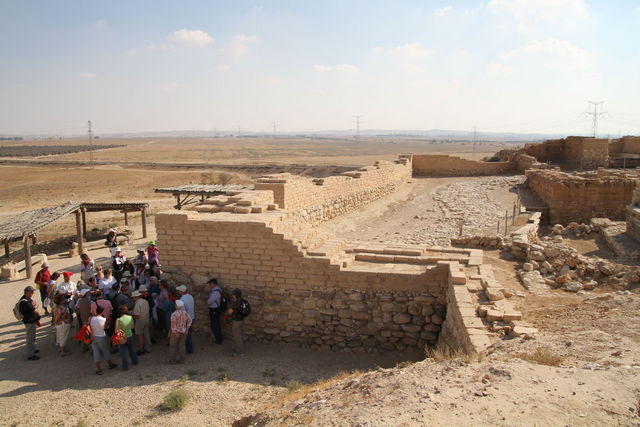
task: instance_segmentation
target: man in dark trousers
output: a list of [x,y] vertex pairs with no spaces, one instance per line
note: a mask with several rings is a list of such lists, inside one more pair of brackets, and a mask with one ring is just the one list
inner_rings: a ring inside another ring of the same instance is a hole
[[210,287],[210,292],[207,299],[207,305],[209,309],[210,325],[215,344],[222,344],[223,338],[221,324],[221,316],[226,308],[226,302],[221,289],[218,285],[217,279],[213,278],[208,283]]
[[28,360],[38,360],[40,357],[35,354],[40,350],[36,350],[35,346],[36,336],[36,328],[41,317],[36,310],[36,303],[32,299],[35,289],[31,286],[27,286],[24,290],[24,294],[19,303],[19,309],[26,331],[26,352]]

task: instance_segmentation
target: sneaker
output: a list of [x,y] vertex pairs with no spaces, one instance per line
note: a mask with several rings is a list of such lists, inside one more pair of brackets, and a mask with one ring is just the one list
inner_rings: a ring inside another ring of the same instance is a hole
[[40,352],[40,351],[41,350],[38,349],[34,350],[34,354],[35,352],[36,354]]
[[39,356],[35,355],[34,355],[30,357],[29,356],[27,360],[39,360],[40,358]]

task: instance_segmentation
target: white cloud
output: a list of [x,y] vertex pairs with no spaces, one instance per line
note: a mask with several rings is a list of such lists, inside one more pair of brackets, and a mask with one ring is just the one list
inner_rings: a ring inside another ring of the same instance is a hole
[[97,77],[98,76],[94,73],[90,72],[82,72],[84,73],[80,73],[79,76],[84,79],[93,79]]
[[424,49],[420,43],[406,43],[405,45],[399,46],[394,47],[389,50],[391,53],[405,56],[410,57],[420,57],[429,55],[434,53],[436,50]]
[[493,61],[486,65],[486,70],[487,74],[493,77],[509,77],[512,73],[512,68],[501,63]]
[[314,65],[314,70],[317,72],[331,72],[335,71],[344,72],[354,73],[358,71],[358,67],[354,65],[348,64],[338,64],[333,66],[321,65]]
[[602,76],[600,73],[596,72],[589,72],[591,73],[586,73],[584,76],[584,78],[588,80],[597,81],[601,80]]
[[444,7],[438,8],[434,10],[434,15],[440,17],[442,17],[451,14],[453,11],[453,7],[451,6],[448,6]]
[[96,20],[92,25],[92,26],[94,30],[102,30],[106,28],[107,26],[107,21],[103,19],[98,19],[100,20]]
[[542,40],[536,40],[530,41],[515,49],[504,53],[500,55],[501,60],[524,59],[528,59],[545,65],[552,68],[559,68],[568,70],[575,69],[584,69],[590,64],[592,55],[587,51],[574,45],[566,40],[549,38]]
[[126,52],[127,55],[132,56],[136,55],[139,52],[137,51],[139,50],[131,48],[133,49],[128,49]]
[[404,65],[404,69],[407,71],[412,72],[418,72],[422,71],[422,68],[420,66],[413,64],[409,63]]
[[385,49],[383,46],[376,46],[372,48],[372,52],[377,53],[383,53]]
[[262,80],[266,85],[273,86],[279,85],[282,81],[278,78],[274,76],[268,76],[262,79]]
[[589,17],[587,3],[583,0],[490,0],[488,4],[489,10],[496,15],[508,15],[509,23],[516,26],[520,32],[527,33],[531,31],[533,27],[544,21],[560,21],[566,26]]
[[458,57],[465,56],[469,55],[470,52],[468,50],[462,49],[458,49],[454,51],[451,54]]
[[171,42],[186,45],[196,46],[200,47],[208,45],[214,43],[214,39],[209,35],[207,33],[200,30],[192,30],[182,29],[174,32],[166,37],[167,40]]
[[172,92],[176,90],[180,85],[176,82],[168,82],[163,84],[162,84],[159,86],[160,90],[167,92]]
[[313,95],[317,95],[322,96],[326,94],[326,92],[324,90],[320,89],[315,89],[311,90],[311,92]]
[[216,70],[222,72],[230,70],[230,66],[226,64],[219,64],[216,66]]
[[640,5],[636,7],[635,10],[636,13],[640,14]]
[[250,35],[240,34],[235,36],[230,44],[229,49],[232,55],[236,57],[240,57],[246,55],[250,49],[250,45],[260,42],[260,38],[256,36]]

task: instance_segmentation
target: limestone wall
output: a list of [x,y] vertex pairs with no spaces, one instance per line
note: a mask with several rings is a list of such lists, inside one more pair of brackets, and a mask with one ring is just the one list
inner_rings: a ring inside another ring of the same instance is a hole
[[434,155],[414,154],[412,158],[414,176],[474,176],[497,175],[515,171],[514,165],[510,162],[486,162],[469,160],[447,155]]
[[632,194],[635,187],[636,179],[631,177],[584,177],[561,172],[556,170],[531,170],[526,173],[528,185],[545,203],[549,208],[549,219],[550,223],[586,222],[595,217],[605,217],[616,220],[624,220],[626,207],[631,203]]
[[341,175],[324,178],[308,178],[286,174],[278,174],[266,176],[259,179],[255,186],[256,190],[273,190],[274,200],[278,207],[291,213],[298,214],[301,219],[310,223],[315,223],[327,220],[355,209],[360,206],[391,193],[411,177],[411,156],[404,156],[394,162],[377,162],[374,166],[364,167],[352,172],[347,172]]
[[163,265],[171,266],[169,274],[178,282],[193,283],[192,292],[198,301],[196,331],[207,331],[208,315],[204,303],[208,290],[205,282],[210,277],[216,277],[229,289],[240,287],[251,302],[253,312],[246,324],[246,333],[250,338],[265,342],[294,342],[314,348],[393,349],[398,350],[435,343],[445,315],[446,306],[445,289],[448,283],[448,270],[444,267],[431,266],[404,272],[398,268],[381,271],[377,269],[343,269],[328,259],[307,257],[282,234],[273,232],[276,225],[264,220],[250,220],[248,216],[227,213],[209,214],[170,211],[155,215],[159,244],[163,251]]
[[605,165],[609,154],[609,140],[587,137],[570,136],[564,139],[548,140],[542,143],[528,144],[523,148],[523,152],[534,157],[539,161],[544,163],[548,162],[556,164],[573,164],[591,168]]
[[631,154],[640,155],[640,137],[636,136],[624,136],[624,137],[612,140],[609,145],[609,150],[612,155],[627,154]]

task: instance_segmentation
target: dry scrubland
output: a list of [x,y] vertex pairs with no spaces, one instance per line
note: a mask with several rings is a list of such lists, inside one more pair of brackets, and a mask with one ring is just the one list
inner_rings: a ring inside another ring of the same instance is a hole
[[[540,332],[534,339],[518,338],[503,341],[482,360],[436,354],[424,361],[421,354],[348,354],[251,344],[245,358],[231,358],[229,347],[215,348],[205,336],[196,339],[196,352],[183,367],[163,364],[167,355],[163,341],[130,372],[107,372],[97,383],[89,357],[74,346],[72,356],[60,359],[54,352],[52,330],[47,324],[39,330],[38,340],[43,358],[35,363],[22,361],[23,329],[11,316],[11,307],[27,281],[23,280],[0,284],[0,425],[83,425],[143,424],[154,425],[228,425],[240,419],[240,424],[389,425],[637,425],[640,420],[640,359],[640,298],[636,295],[618,295],[605,287],[581,296],[554,289],[544,296],[529,294],[518,281],[516,263],[491,250],[485,252],[485,261],[493,266],[498,281],[517,295],[510,300]],[[442,243],[446,233],[454,232],[459,217],[466,215],[469,227],[484,233],[515,200],[511,185],[520,178],[423,178],[382,199],[322,226],[322,231],[346,238],[411,243]],[[124,144],[128,147],[96,151],[95,160],[237,164],[274,163],[365,165],[379,159],[395,159],[399,152],[449,153],[468,158],[481,158],[503,148],[499,143],[475,153],[469,144],[427,144],[409,141],[399,143],[233,139],[101,139],[99,144]],[[110,165],[97,167],[1,166],[0,171],[0,215],[72,200],[85,201],[149,201],[152,212],[173,206],[173,198],[152,193],[153,188],[201,181],[205,169],[145,169]],[[580,252],[613,257],[597,236],[566,240]],[[189,398],[182,409],[172,413],[161,405],[166,395],[183,389]],[[89,214],[89,228],[123,223],[121,215]],[[43,230],[43,238],[74,234],[70,219]],[[49,257],[55,269],[78,270],[77,260],[59,254]],[[108,254],[99,241],[89,244],[90,255],[101,263],[108,262]],[[78,140],[6,142],[11,145],[78,144]],[[55,160],[88,160],[88,152],[46,157]],[[252,177],[249,172],[234,172],[236,182],[249,181]],[[131,220],[139,237],[138,217]],[[451,201],[459,196],[462,207]]]

